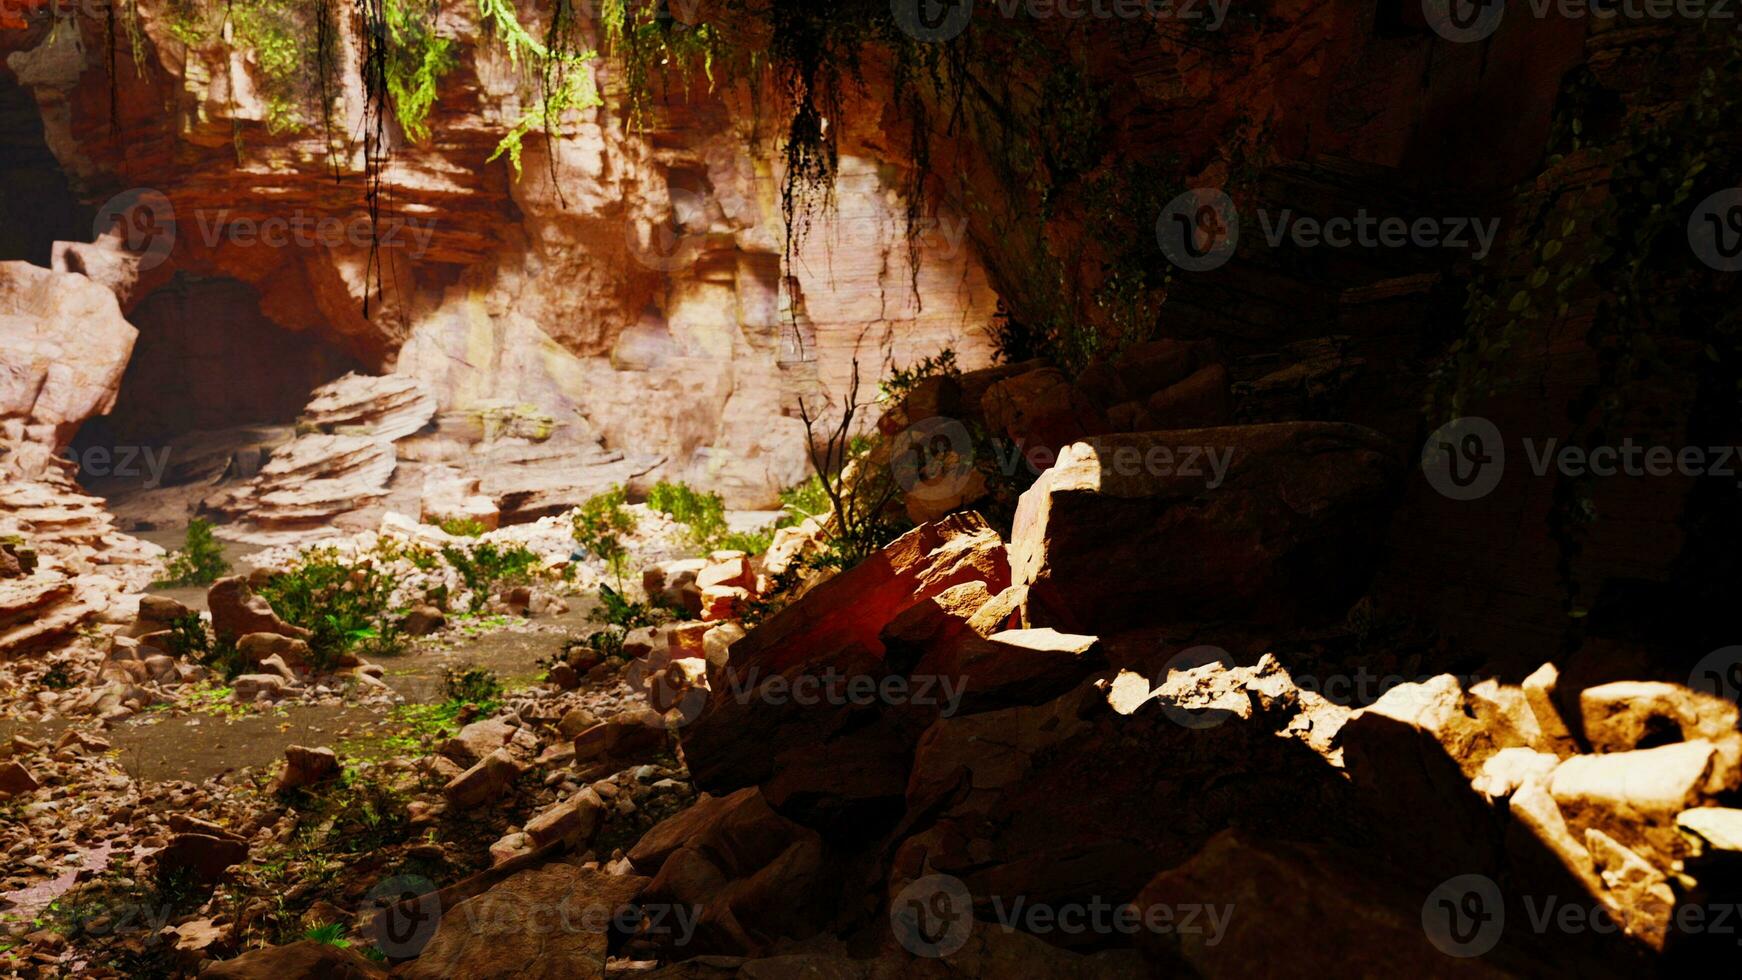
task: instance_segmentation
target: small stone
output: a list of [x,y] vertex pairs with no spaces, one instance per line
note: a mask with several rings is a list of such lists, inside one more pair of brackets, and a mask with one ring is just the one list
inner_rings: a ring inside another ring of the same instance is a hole
[[426,636],[437,632],[446,626],[446,615],[438,608],[429,604],[415,608],[405,615],[401,628],[409,635],[416,637]]
[[571,739],[599,722],[596,716],[586,709],[577,707],[566,712],[558,723],[558,729],[561,734]]
[[443,793],[450,804],[460,807],[474,807],[498,796],[509,788],[520,774],[520,768],[506,748],[499,748],[453,779],[443,789]]
[[17,762],[8,762],[0,766],[0,793],[8,795],[18,795],[36,790],[40,785],[29,770]]
[[281,792],[313,785],[337,774],[340,769],[336,754],[331,748],[308,748],[301,746],[294,745],[286,747],[286,765],[274,787],[274,792]]

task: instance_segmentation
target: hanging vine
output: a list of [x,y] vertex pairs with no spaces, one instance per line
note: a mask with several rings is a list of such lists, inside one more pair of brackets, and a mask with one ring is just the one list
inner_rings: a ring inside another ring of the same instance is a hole
[[363,47],[361,69],[365,100],[363,126],[364,132],[365,200],[371,227],[371,240],[365,271],[363,315],[369,317],[368,284],[373,279],[377,298],[382,298],[382,279],[379,226],[383,191],[383,172],[388,150],[386,120],[390,111],[388,73],[390,30],[388,24],[385,0],[355,0],[358,25]]

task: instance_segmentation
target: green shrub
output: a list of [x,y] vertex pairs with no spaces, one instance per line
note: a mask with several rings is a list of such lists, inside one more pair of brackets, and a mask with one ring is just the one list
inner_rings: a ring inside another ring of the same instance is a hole
[[188,524],[184,548],[169,555],[164,579],[153,583],[157,587],[202,586],[211,584],[232,570],[230,564],[224,559],[221,546],[215,538],[212,522],[196,518]]
[[404,647],[405,639],[397,623],[401,611],[390,606],[398,579],[369,559],[354,564],[344,561],[335,549],[326,548],[305,550],[290,570],[274,576],[258,590],[282,619],[311,631],[312,666],[318,671],[330,670],[344,653],[355,651],[373,655],[391,654]]
[[775,525],[779,528],[797,526],[810,518],[829,515],[832,506],[821,478],[815,474],[806,481],[779,492],[784,512]]
[[202,617],[196,612],[172,621],[167,642],[173,655],[188,659],[217,673],[226,681],[246,672],[250,665],[243,659],[234,642],[218,639],[207,627]]
[[626,634],[636,628],[654,626],[676,619],[688,618],[683,611],[647,602],[632,601],[608,585],[600,584],[599,603],[588,615],[591,622],[602,624],[603,628],[590,635],[585,642],[607,659],[622,659]]
[[[697,491],[684,484],[661,481],[651,489],[647,503],[650,508],[662,512],[686,526],[689,539],[702,555],[718,550],[737,550],[752,555],[762,555],[772,542],[774,526],[750,531],[731,531],[727,522],[725,503],[717,493]],[[789,526],[782,522],[776,526]],[[825,497],[823,507],[827,506]]]
[[487,668],[474,666],[462,669],[448,668],[443,671],[443,693],[445,702],[457,705],[469,705],[480,715],[487,716],[493,714],[500,707],[504,687],[497,675]]
[[724,501],[717,493],[705,493],[697,491],[685,484],[660,481],[650,490],[647,505],[652,509],[663,513],[687,527],[690,539],[697,547],[710,550],[717,541],[728,533]]
[[452,536],[461,537],[480,537],[489,530],[482,522],[468,518],[448,518],[439,521],[437,526],[444,532]]
[[332,946],[338,948],[348,948],[353,944],[345,938],[346,928],[344,923],[326,923],[312,927],[303,934],[304,939],[323,945]]
[[450,546],[442,549],[442,555],[461,577],[472,594],[469,606],[472,612],[480,611],[500,586],[528,583],[541,563],[539,556],[522,545],[499,547],[494,542],[480,542],[467,549]]
[[627,494],[620,485],[589,499],[575,512],[572,519],[574,540],[588,553],[603,560],[611,570],[621,588],[624,566],[629,553],[621,537],[634,531],[637,525],[635,517],[626,507]]
[[601,584],[599,596],[600,602],[590,615],[592,621],[627,629],[658,625],[684,615],[679,611],[651,603],[632,601],[608,585]]
[[894,370],[880,385],[878,401],[884,404],[894,404],[901,400],[922,382],[933,377],[959,377],[961,373],[954,350],[947,347],[934,355],[930,355],[907,367]]
[[741,551],[751,556],[761,556],[766,552],[772,543],[775,527],[766,527],[751,531],[730,532],[715,542],[714,549]]

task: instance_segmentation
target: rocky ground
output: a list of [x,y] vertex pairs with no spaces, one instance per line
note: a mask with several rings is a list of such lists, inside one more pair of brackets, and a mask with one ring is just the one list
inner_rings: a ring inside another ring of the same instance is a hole
[[[1602,975],[1686,967],[1721,945],[1742,851],[1742,736],[1734,703],[1654,679],[1574,686],[1548,664],[1517,684],[1445,676],[1393,681],[1351,705],[1323,676],[1297,682],[1282,657],[1304,668],[1302,635],[1281,626],[1252,637],[1266,607],[1185,636],[1160,622],[1194,579],[1151,575],[1097,591],[1077,568],[1120,569],[1133,508],[1159,508],[1149,525],[1236,538],[1255,520],[1270,526],[1269,552],[1191,575],[1271,582],[1325,544],[1358,548],[1360,502],[1388,477],[1364,434],[1343,428],[1259,427],[1224,429],[1236,450],[1219,515],[1180,517],[1169,480],[1085,485],[1080,451],[1023,493],[1009,538],[969,511],[922,524],[846,572],[812,575],[800,597],[743,622],[820,528],[783,531],[768,554],[672,558],[650,517],[637,595],[683,610],[679,618],[621,633],[619,652],[569,642],[597,628],[554,596],[491,596],[492,615],[436,627],[410,653],[315,678],[276,651],[261,659],[289,669],[283,684],[219,688],[184,662],[161,664],[116,706],[86,693],[118,651],[136,652],[173,599],[146,597],[131,627],[99,630],[33,666],[9,665],[14,725],[4,748],[7,968],[21,975],[854,977],[1415,974],[1539,975],[1551,965]],[[299,644],[237,577],[214,585],[205,603],[214,626],[246,613],[278,652]],[[438,680],[467,665],[531,670],[505,691],[445,700]],[[1277,488],[1300,485],[1301,465],[1322,467],[1316,507],[1277,511]],[[395,535],[441,533],[395,522],[341,544],[364,556]],[[58,664],[74,694],[43,698],[43,674]],[[1340,601],[1298,586],[1296,602]]]
[[[86,615],[67,640],[0,664],[0,845],[13,860],[0,890],[6,968],[20,975],[213,976],[1049,976],[1409,974],[1539,975],[1551,966],[1602,975],[1684,969],[1723,949],[1742,876],[1742,739],[1735,702],[1654,676],[1565,676],[1550,663],[1518,680],[1416,669],[1433,651],[1376,611],[1367,590],[1377,525],[1402,469],[1385,440],[1358,426],[1308,421],[1151,432],[1097,431],[1077,389],[1048,369],[1019,366],[923,381],[890,407],[856,480],[892,473],[913,528],[855,563],[826,561],[840,524],[815,520],[777,532],[766,553],[696,552],[684,526],[636,504],[625,578],[576,550],[570,512],[463,537],[391,511],[367,531],[326,530],[290,544],[227,546],[242,571],[201,590],[156,587],[129,600],[127,617]],[[352,588],[386,572],[405,649],[325,658],[257,592],[316,554],[341,565]],[[904,460],[901,445],[944,405],[968,415],[1020,440],[1018,446],[1063,445],[1031,481],[1011,481],[971,446]],[[527,548],[526,575],[480,586],[442,553],[485,545]],[[1138,348],[1124,364],[1170,363],[1175,381],[1148,405],[1193,405],[1199,346]],[[228,678],[175,643],[191,617],[243,659]],[[1128,464],[1190,447],[1211,447],[1212,474]],[[12,583],[93,567],[73,550],[14,575]],[[150,566],[146,544],[119,553]]]

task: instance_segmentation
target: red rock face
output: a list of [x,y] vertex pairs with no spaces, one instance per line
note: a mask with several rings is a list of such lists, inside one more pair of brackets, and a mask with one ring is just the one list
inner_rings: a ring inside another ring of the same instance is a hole
[[344,145],[329,151],[318,111],[294,107],[302,126],[276,132],[268,120],[283,112],[250,54],[192,34],[167,3],[147,0],[138,7],[145,42],[138,71],[124,55],[119,79],[109,79],[103,23],[82,18],[77,30],[4,32],[0,47],[14,52],[10,70],[41,107],[47,139],[81,199],[99,210],[98,224],[123,217],[130,246],[147,254],[128,302],[147,305],[176,273],[228,277],[255,289],[261,316],[375,372],[396,369],[429,382],[446,413],[499,403],[531,405],[617,449],[664,454],[667,475],[718,488],[734,506],[770,506],[777,490],[807,475],[797,400],[844,390],[854,360],[870,375],[952,346],[970,367],[987,362],[994,297],[955,219],[922,242],[917,274],[910,267],[896,187],[901,156],[879,140],[844,144],[834,212],[821,217],[782,275],[785,235],[767,138],[747,139],[748,91],[673,88],[639,131],[624,127],[620,86],[606,60],[592,63],[608,107],[571,112],[554,144],[537,132],[526,139],[521,175],[490,157],[532,92],[476,18],[475,3],[443,3],[438,32],[459,39],[457,67],[442,79],[429,141],[414,143],[389,120],[376,250],[363,198],[363,100],[353,66],[354,25],[340,17],[341,69],[332,124]]

